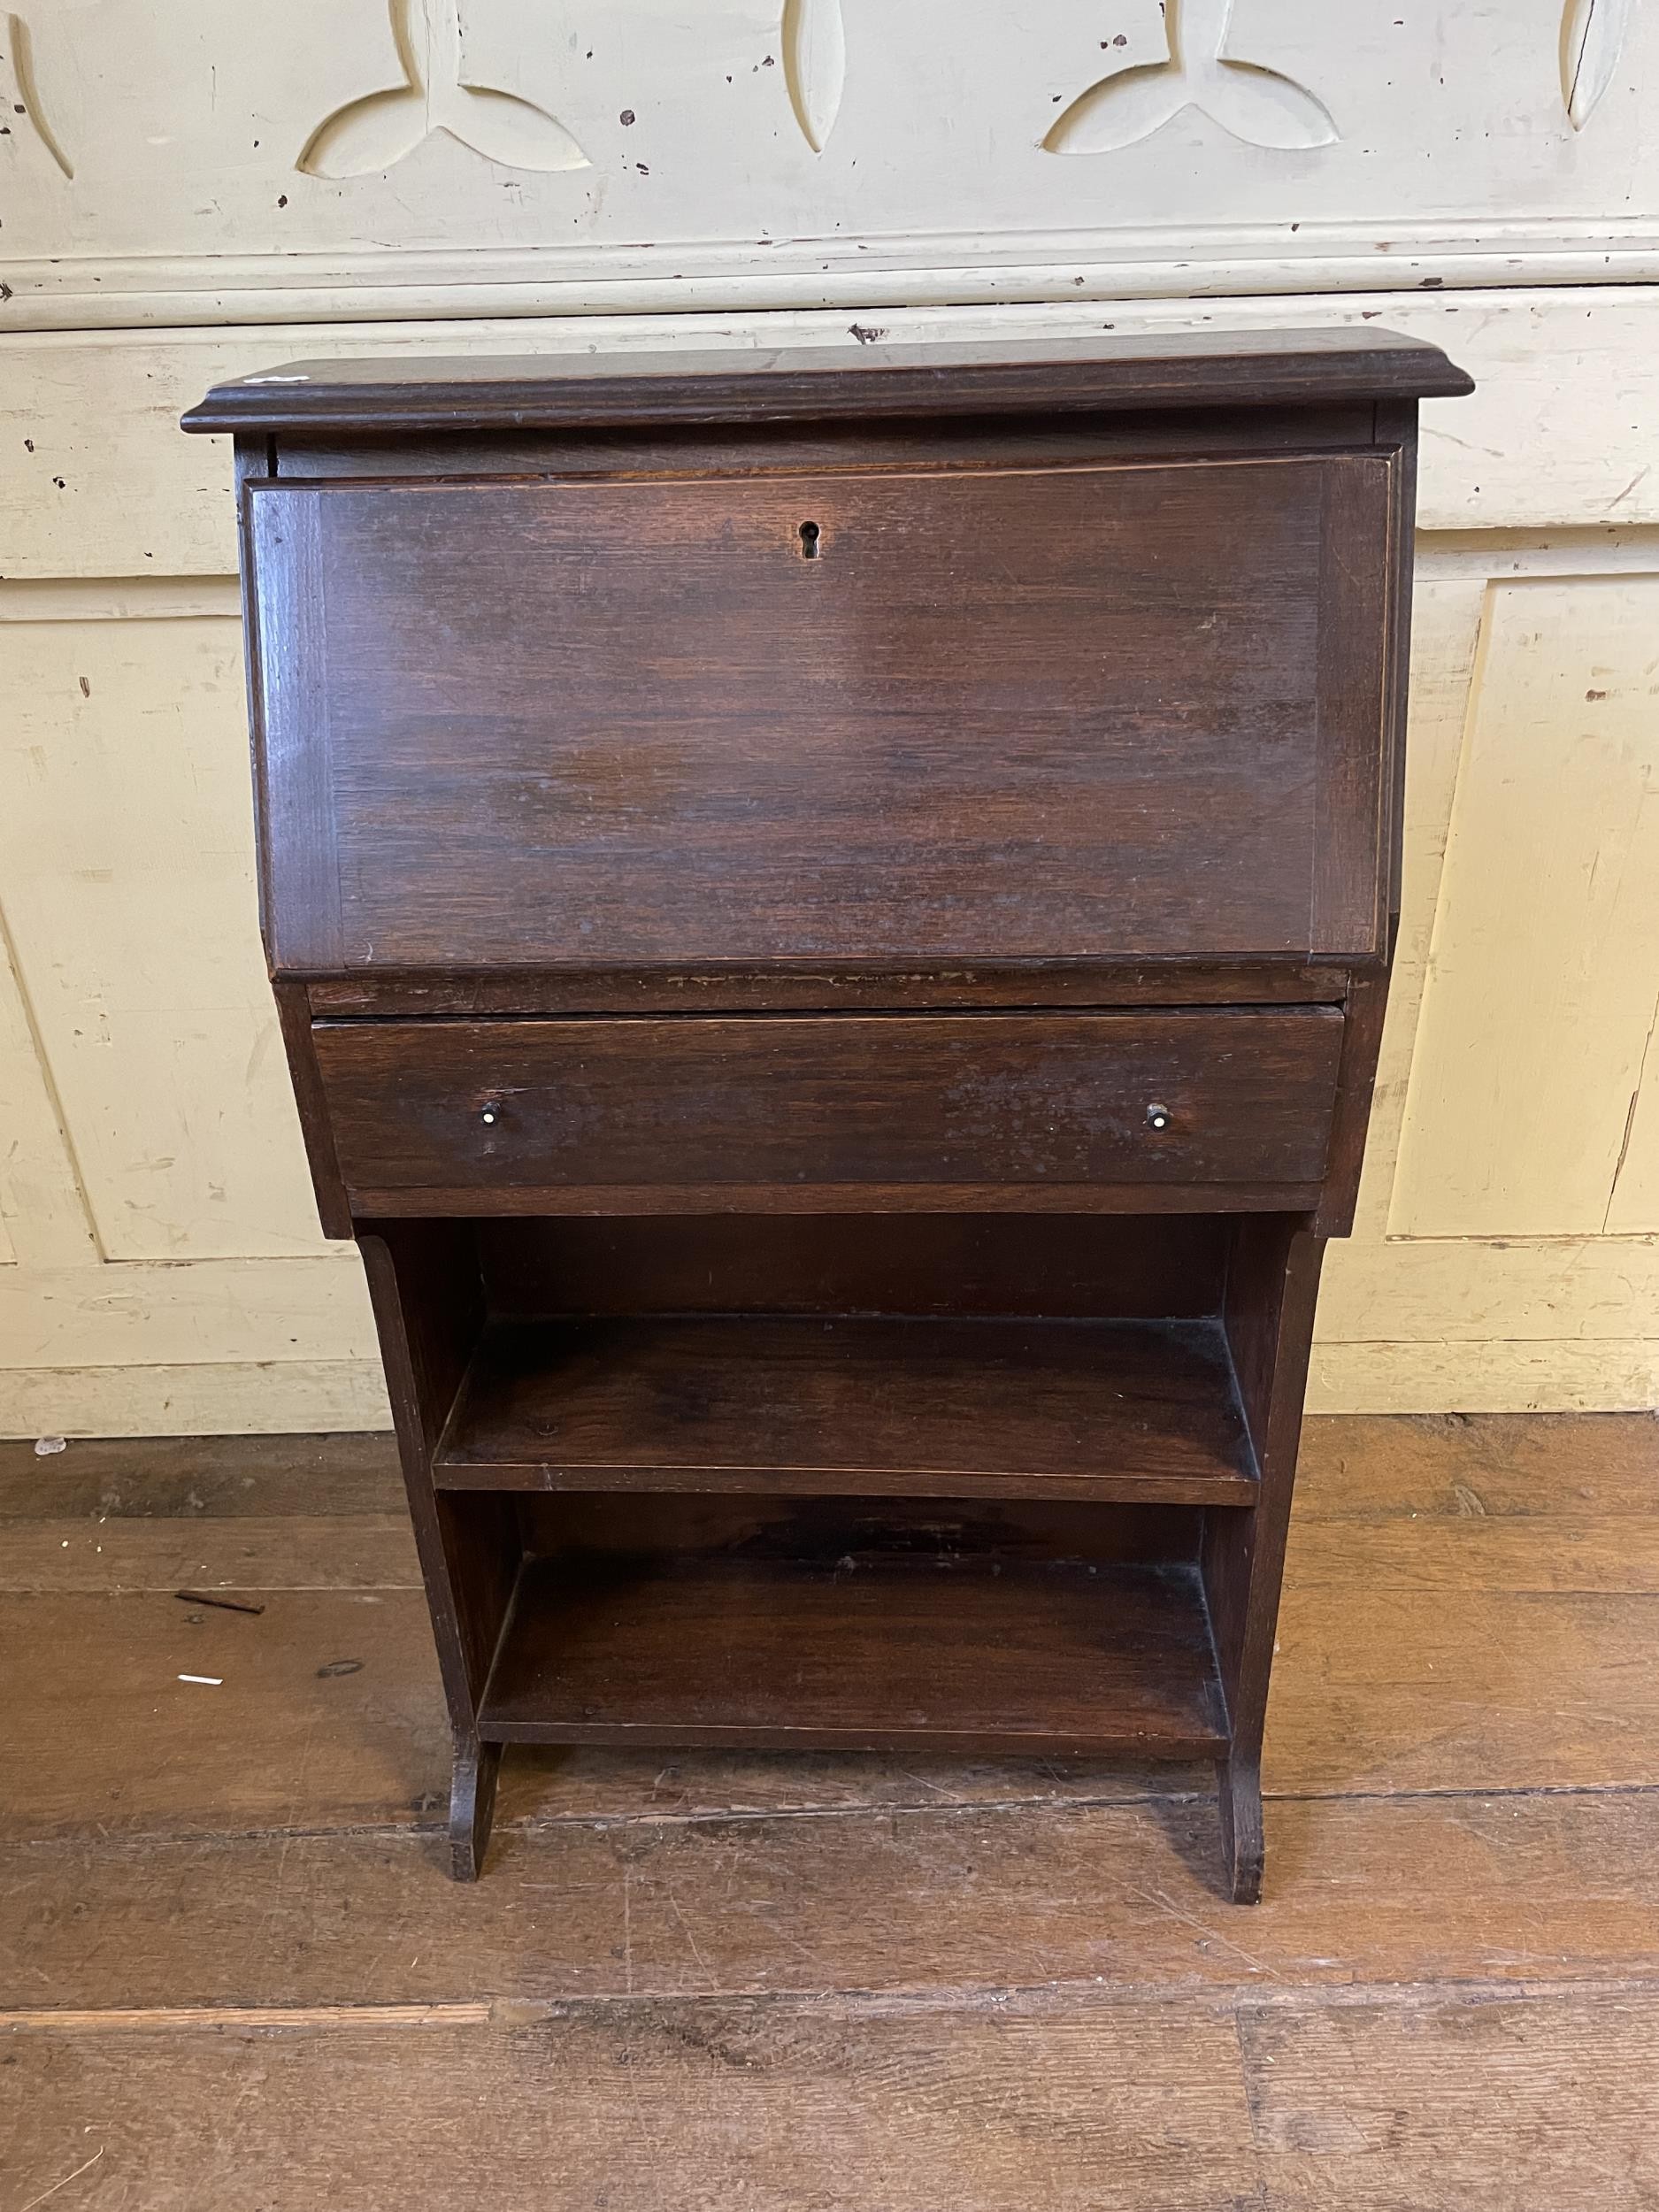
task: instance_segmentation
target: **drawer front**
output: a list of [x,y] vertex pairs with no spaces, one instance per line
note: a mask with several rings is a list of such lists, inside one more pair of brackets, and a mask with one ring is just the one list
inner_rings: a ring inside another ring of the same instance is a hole
[[255,485],[249,490],[267,935],[276,971],[769,962],[1066,959],[1375,953],[1385,818],[1391,465],[1380,457],[1340,454],[1217,462],[640,481]]
[[342,1173],[357,1211],[858,1210],[870,1206],[1004,1210],[1225,1202],[1217,1187],[1256,1187],[1260,1204],[1310,1203],[1325,1164],[1344,1022],[1333,1009],[1265,1011],[945,1017],[319,1023],[312,1033]]

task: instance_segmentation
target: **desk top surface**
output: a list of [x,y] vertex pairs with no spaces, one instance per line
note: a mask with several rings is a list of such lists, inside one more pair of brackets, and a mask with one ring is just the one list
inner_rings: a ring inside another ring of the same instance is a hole
[[645,424],[758,423],[809,419],[1271,405],[1466,396],[1473,382],[1434,345],[1372,326],[1118,335],[1011,344],[1008,342],[551,354],[424,356],[296,362],[218,385],[182,419],[186,430],[208,433],[294,431],[351,435],[485,430],[589,429]]

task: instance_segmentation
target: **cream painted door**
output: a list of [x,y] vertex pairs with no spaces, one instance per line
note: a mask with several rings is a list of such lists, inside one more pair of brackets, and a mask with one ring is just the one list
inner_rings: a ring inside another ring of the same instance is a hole
[[386,1417],[357,1262],[318,1236],[255,932],[227,456],[176,433],[176,414],[216,376],[304,353],[831,342],[1371,319],[1436,339],[1482,380],[1479,398],[1426,410],[1407,890],[1401,960],[1357,1234],[1331,1256],[1313,1391],[1321,1407],[1456,1409],[1659,1403],[1659,11],[1632,0],[1438,0],[1376,11],[1286,0],[20,0],[0,39],[0,1432],[106,1432],[365,1425]]

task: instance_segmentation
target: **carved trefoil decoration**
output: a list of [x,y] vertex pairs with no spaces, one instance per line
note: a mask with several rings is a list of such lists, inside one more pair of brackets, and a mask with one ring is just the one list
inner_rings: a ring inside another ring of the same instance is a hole
[[1083,154],[1121,150],[1152,135],[1189,108],[1198,109],[1244,143],[1280,150],[1315,149],[1334,142],[1340,134],[1328,111],[1310,89],[1283,73],[1227,51],[1233,0],[1164,0],[1168,58],[1161,63],[1125,65],[1092,85],[1064,111],[1041,142],[1050,153]]
[[839,111],[844,85],[846,50],[841,0],[785,0],[781,26],[784,72],[793,109],[804,139],[815,153],[824,150]]
[[1634,0],[1566,0],[1563,20],[1561,53],[1563,98],[1574,129],[1582,130],[1609,88],[1622,55],[1632,19]]
[[35,70],[32,44],[27,23],[14,12],[0,19],[4,42],[0,50],[0,86],[8,75],[15,93],[10,104],[13,115],[21,114],[65,178],[73,180],[73,167],[42,106]]
[[389,0],[392,30],[405,81],[402,86],[353,100],[326,117],[306,143],[296,165],[304,173],[330,179],[353,178],[388,170],[439,132],[503,166],[552,173],[589,166],[587,156],[566,127],[541,106],[516,93],[477,82],[469,76],[459,0]]

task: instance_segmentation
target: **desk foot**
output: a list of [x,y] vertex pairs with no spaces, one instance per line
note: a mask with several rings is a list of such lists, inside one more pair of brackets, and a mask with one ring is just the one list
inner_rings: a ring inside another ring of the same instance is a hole
[[500,1744],[472,1742],[457,1746],[453,1775],[449,1826],[452,1878],[458,1881],[476,1880],[480,1873],[491,1828],[502,1751]]
[[1253,1905],[1260,1901],[1264,1862],[1264,1836],[1259,1763],[1246,1763],[1233,1757],[1218,1763],[1219,1804],[1224,1854],[1233,1901],[1240,1905]]

